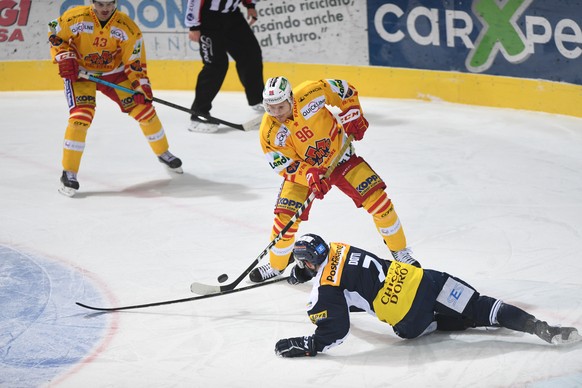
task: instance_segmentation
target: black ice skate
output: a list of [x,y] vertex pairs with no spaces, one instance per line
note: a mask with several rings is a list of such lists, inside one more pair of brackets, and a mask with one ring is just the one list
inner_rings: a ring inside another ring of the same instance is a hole
[[62,194],[68,197],[73,197],[80,186],[77,180],[77,173],[70,171],[63,171],[60,180],[62,184],[58,191]]
[[180,174],[184,173],[183,172],[182,165],[182,161],[178,158],[168,151],[167,151],[162,154],[158,156],[158,160],[165,165],[171,171]]
[[545,341],[552,344],[566,344],[580,341],[582,338],[574,327],[565,327],[551,326],[545,321],[536,320],[528,322],[533,328],[533,333]]

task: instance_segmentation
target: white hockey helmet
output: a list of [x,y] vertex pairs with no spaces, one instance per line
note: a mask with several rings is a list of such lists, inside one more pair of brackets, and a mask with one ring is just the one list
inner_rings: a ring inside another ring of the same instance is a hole
[[268,105],[278,104],[284,101],[288,101],[292,107],[293,103],[293,95],[291,85],[289,81],[284,77],[280,76],[270,78],[266,81],[262,96],[263,98],[263,104],[266,112],[270,112]]

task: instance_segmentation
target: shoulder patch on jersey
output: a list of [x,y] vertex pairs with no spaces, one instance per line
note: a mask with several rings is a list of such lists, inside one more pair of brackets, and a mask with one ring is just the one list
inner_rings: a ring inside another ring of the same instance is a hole
[[346,81],[342,80],[334,79],[336,80],[329,79],[327,80],[331,87],[332,91],[337,94],[340,98],[344,99],[349,89],[349,86]]
[[328,262],[325,266],[322,273],[321,280],[321,285],[339,286],[341,280],[341,276],[343,272],[343,266],[345,261],[345,257],[348,251],[348,246],[344,244],[336,243],[331,245],[331,251],[329,255]]
[[324,311],[317,313],[308,315],[310,319],[313,324],[317,324],[318,321],[325,319],[328,317],[328,313],[327,310],[324,310]]
[[290,165],[292,161],[293,160],[289,158],[276,152],[270,152],[266,154],[265,155],[269,164],[273,170],[280,171]]
[[289,130],[286,126],[282,125],[281,125],[277,132],[275,136],[275,140],[274,142],[275,146],[280,147],[285,147],[287,139],[291,134]]
[[57,19],[56,19],[54,20],[53,20],[48,24],[50,32],[53,34],[57,34],[60,30],[60,26]]

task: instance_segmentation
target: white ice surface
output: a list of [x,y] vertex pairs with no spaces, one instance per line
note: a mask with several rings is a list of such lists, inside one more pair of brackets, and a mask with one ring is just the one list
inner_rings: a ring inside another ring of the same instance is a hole
[[[68,115],[62,92],[0,92],[0,245],[76,266],[103,293],[103,300],[79,302],[121,306],[191,297],[189,286],[192,281],[216,283],[216,276],[225,272],[233,279],[269,244],[273,206],[281,178],[272,173],[261,152],[256,133],[223,128],[216,134],[188,133],[188,114],[162,105],[156,105],[174,153],[184,161],[184,175],[169,174],[155,158],[136,124],[101,94],[79,173],[80,191],[73,199],[58,194],[63,135]],[[388,184],[388,189],[417,258],[427,267],[449,272],[471,283],[482,293],[514,303],[546,321],[582,328],[582,119],[539,113],[428,102],[361,98],[371,128],[356,149]],[[352,314],[352,331],[345,344],[315,358],[283,359],[274,356],[274,344],[279,338],[311,334],[314,328],[303,311],[311,285],[292,286],[282,283],[222,297],[111,314],[110,327],[91,355],[47,384],[62,387],[387,387],[447,386],[452,387],[582,387],[582,345],[555,347],[533,336],[507,330],[436,334],[409,342],[398,339],[389,327],[363,313]],[[309,222],[302,224],[299,233],[316,232],[329,241],[344,241],[383,255],[387,254],[369,216],[335,189],[312,209]],[[241,93],[222,93],[215,99],[214,115],[237,123],[254,117]],[[155,96],[189,107],[193,92],[158,91]],[[92,312],[79,308],[74,311],[85,317],[91,326]],[[66,285],[52,282],[53,292]]]

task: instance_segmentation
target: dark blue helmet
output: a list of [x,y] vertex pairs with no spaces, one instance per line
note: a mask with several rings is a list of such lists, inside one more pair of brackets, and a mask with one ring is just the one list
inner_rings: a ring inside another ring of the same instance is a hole
[[321,264],[327,259],[329,251],[329,247],[325,241],[320,236],[313,234],[306,234],[297,239],[294,246],[293,253],[295,259],[300,267],[304,269],[306,261],[310,263],[315,267],[319,266]]

